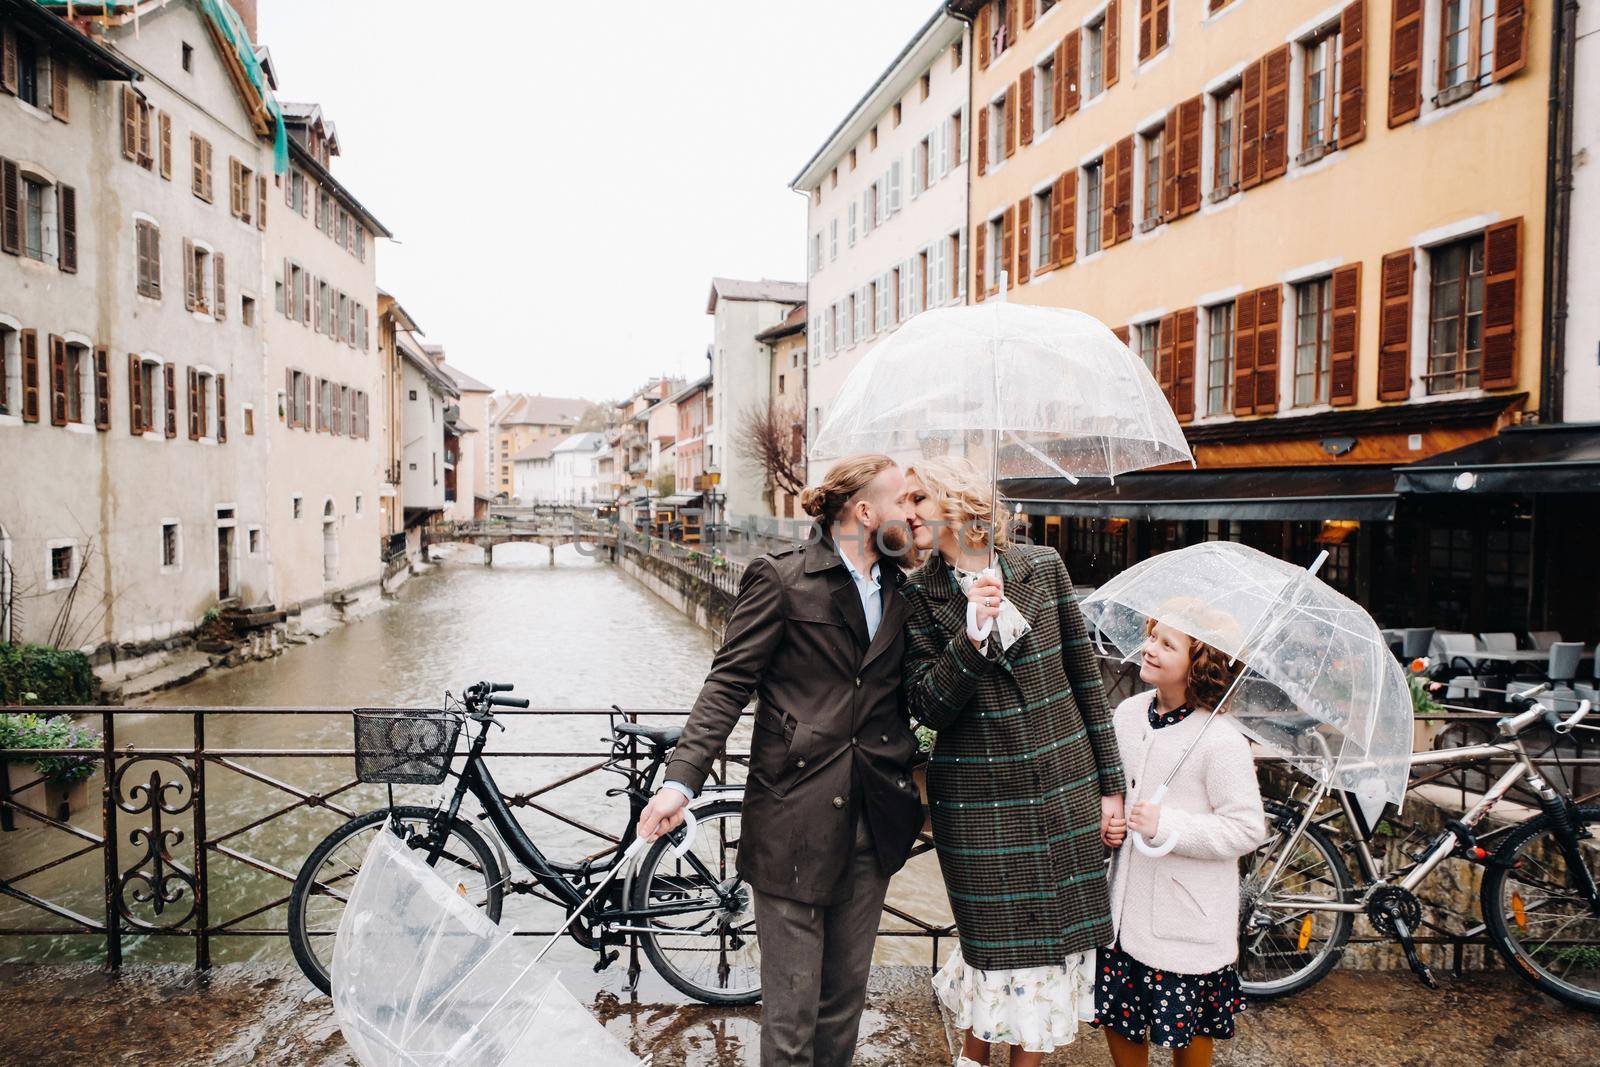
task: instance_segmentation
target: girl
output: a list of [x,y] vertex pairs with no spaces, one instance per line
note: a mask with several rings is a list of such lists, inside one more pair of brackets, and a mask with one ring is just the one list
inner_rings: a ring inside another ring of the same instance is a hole
[[[1073,1040],[1080,1024],[1093,1019],[1094,951],[1112,939],[1103,836],[1111,815],[1122,816],[1123,779],[1100,675],[1070,580],[1059,554],[1050,548],[1012,544],[1003,523],[993,528],[988,482],[966,460],[941,457],[921,462],[905,471],[914,541],[929,557],[902,586],[908,602],[904,688],[913,717],[938,731],[927,780],[935,844],[961,943],[934,980],[936,995],[964,1034],[961,1067],[989,1064],[991,1044],[1009,1045],[1012,1067],[1038,1067],[1046,1053]],[[993,629],[983,637],[968,631],[968,602],[974,606],[980,631],[992,619]],[[990,528],[996,534],[996,575],[988,576]]]
[[[1111,895],[1117,943],[1100,951],[1097,963],[1096,1024],[1105,1030],[1114,1067],[1147,1067],[1149,1041],[1174,1050],[1174,1067],[1208,1067],[1216,1040],[1234,1036],[1234,1016],[1245,1007],[1237,973],[1238,860],[1265,840],[1265,820],[1252,757],[1246,738],[1224,713],[1200,731],[1240,667],[1217,649],[1165,624],[1149,620],[1139,676],[1155,689],[1123,700],[1114,713],[1115,734],[1129,779],[1131,809],[1125,823],[1113,820],[1106,838],[1117,847]],[[1137,799],[1153,793],[1193,742],[1194,746],[1160,805]],[[1149,845],[1160,847],[1176,836],[1174,848],[1162,857],[1149,857],[1135,848],[1128,831],[1141,833]]]

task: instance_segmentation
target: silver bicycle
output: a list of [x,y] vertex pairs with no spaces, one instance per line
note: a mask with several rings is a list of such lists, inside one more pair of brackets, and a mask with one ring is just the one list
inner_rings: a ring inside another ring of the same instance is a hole
[[[1537,700],[1547,685],[1512,698],[1525,709],[1499,719],[1493,743],[1416,753],[1412,767],[1464,764],[1512,755],[1513,763],[1463,816],[1450,822],[1410,863],[1388,871],[1372,849],[1373,832],[1347,794],[1320,784],[1301,800],[1266,802],[1271,838],[1241,863],[1240,972],[1245,992],[1260,999],[1284,996],[1312,987],[1338,963],[1358,915],[1402,947],[1413,971],[1426,986],[1437,988],[1430,970],[1419,957],[1413,940],[1422,923],[1422,906],[1415,890],[1448,858],[1459,857],[1484,866],[1480,900],[1485,932],[1514,972],[1537,987],[1569,1003],[1592,1010],[1600,1009],[1600,805],[1580,805],[1551,785],[1533,762],[1520,735],[1537,724],[1546,724],[1558,735],[1570,735],[1591,711],[1587,700],[1565,719]],[[1539,812],[1511,829],[1492,855],[1479,844],[1475,830],[1491,810],[1519,783],[1538,798]],[[1352,832],[1348,836],[1362,881],[1354,883],[1328,824],[1341,815]],[[1318,813],[1330,795],[1337,806],[1332,813]]]

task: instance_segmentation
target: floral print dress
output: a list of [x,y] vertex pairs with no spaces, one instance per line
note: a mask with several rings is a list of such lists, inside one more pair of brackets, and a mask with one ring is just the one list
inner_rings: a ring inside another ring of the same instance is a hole
[[[1235,1034],[1234,1017],[1246,1007],[1236,967],[1231,964],[1210,973],[1196,975],[1175,973],[1147,966],[1114,946],[1099,950],[1096,966],[1095,1025],[1109,1028],[1132,1042],[1156,1044],[1168,1048],[1186,1048],[1196,1036],[1230,1040]],[[1153,730],[1182,722],[1193,710],[1185,706],[1163,714],[1158,712],[1153,696],[1147,718]]]
[[1073,1041],[1081,1024],[1095,1019],[1095,953],[1072,953],[1062,965],[986,971],[967,965],[958,946],[933,981],[937,997],[951,1017],[956,1030],[971,1031],[973,1038],[994,1044],[1017,1045],[1028,1052],[1050,1052]]

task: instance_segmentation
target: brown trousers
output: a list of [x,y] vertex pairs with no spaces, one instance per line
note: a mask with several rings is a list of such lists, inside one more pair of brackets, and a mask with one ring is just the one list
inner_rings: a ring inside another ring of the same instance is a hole
[[754,891],[763,991],[761,1027],[761,1067],[849,1067],[857,1041],[876,933],[889,880],[880,868],[865,815],[858,814],[853,856],[846,876],[852,880],[850,896],[831,905],[813,905]]

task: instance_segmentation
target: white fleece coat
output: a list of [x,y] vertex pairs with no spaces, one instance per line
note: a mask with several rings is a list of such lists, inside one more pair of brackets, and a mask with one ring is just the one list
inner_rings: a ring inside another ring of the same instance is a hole
[[[1174,833],[1178,842],[1169,854],[1156,859],[1136,851],[1131,831],[1114,860],[1111,913],[1121,949],[1143,964],[1183,974],[1206,974],[1236,961],[1239,885],[1238,859],[1256,849],[1266,837],[1264,814],[1249,743],[1225,712],[1214,719],[1170,785],[1161,807],[1157,834],[1146,842],[1159,847]],[[1146,692],[1125,699],[1114,711],[1114,728],[1129,785],[1129,807],[1153,794],[1210,716],[1199,709],[1180,722],[1155,731],[1146,717],[1154,693]]]

